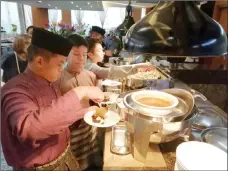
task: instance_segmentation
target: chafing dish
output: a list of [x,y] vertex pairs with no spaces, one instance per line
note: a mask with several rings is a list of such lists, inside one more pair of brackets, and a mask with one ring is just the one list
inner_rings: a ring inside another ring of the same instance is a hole
[[126,124],[128,129],[131,134],[132,148],[132,154],[135,159],[139,161],[144,162],[147,154],[149,142],[158,144],[168,142],[180,137],[184,138],[184,140],[188,141],[190,137],[191,129],[192,122],[194,117],[196,116],[197,110],[194,106],[194,95],[187,91],[182,89],[168,89],[162,90],[173,95],[181,99],[181,104],[177,107],[186,112],[180,117],[176,118],[170,122],[167,122],[167,117],[170,116],[157,117],[145,115],[137,111],[138,106],[132,102],[131,97],[131,93],[124,97],[124,105],[126,106],[125,111],[125,118]]
[[157,79],[144,79],[134,78],[134,76],[128,76],[126,79],[126,86],[132,90],[142,88],[148,87],[148,88],[165,89],[172,88],[173,86],[173,81],[172,77],[158,67],[156,67],[155,73],[156,71],[159,75],[159,78]]
[[192,128],[191,132],[192,134],[190,138],[191,141],[201,141],[201,136],[202,130],[197,129],[193,128]]
[[102,84],[102,88],[104,92],[114,92],[112,93],[120,94],[122,91],[122,83],[118,81],[114,80],[107,80],[109,79],[102,81],[101,86]]
[[201,141],[211,144],[221,149],[226,152],[227,152],[227,128],[221,127],[215,127],[213,128],[209,128],[202,131],[201,136]]
[[212,108],[203,108],[205,109],[200,109],[200,111],[194,119],[194,121],[192,127],[196,129],[203,130],[207,128],[216,127],[224,127],[225,125],[225,124],[222,117],[216,114],[216,111]]
[[117,112],[120,114],[121,120],[122,121],[126,120],[125,119],[125,113],[126,105],[125,107],[123,100],[124,102],[124,97],[130,93],[132,93],[137,91],[139,90],[131,90],[124,93],[121,93],[118,97],[116,101],[117,107]]

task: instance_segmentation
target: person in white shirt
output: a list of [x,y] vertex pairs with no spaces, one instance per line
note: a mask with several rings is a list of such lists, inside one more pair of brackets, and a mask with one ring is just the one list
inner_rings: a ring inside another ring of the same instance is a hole
[[109,68],[104,68],[97,65],[97,63],[102,61],[104,57],[104,54],[102,45],[97,41],[93,39],[90,39],[89,42],[88,56],[86,64],[84,68],[94,73],[98,79],[107,79],[105,78],[112,79],[116,79],[125,77],[131,75],[135,74],[140,70],[151,70],[152,68],[151,64],[149,63],[145,63],[135,64],[123,66],[113,66]]

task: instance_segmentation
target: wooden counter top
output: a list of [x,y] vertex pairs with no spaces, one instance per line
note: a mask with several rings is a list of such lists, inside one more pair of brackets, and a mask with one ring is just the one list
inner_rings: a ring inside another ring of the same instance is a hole
[[[137,161],[133,158],[131,154],[129,154],[125,156],[121,156],[111,153],[110,149],[111,139],[111,129],[109,128],[110,129],[106,129],[105,137],[104,150],[104,163],[103,170],[105,171],[116,170],[120,171],[121,170],[148,170],[146,171],[155,170],[174,170],[175,163],[176,159],[176,147],[184,141],[180,138],[175,140],[167,143],[156,145],[155,145],[153,149],[156,149],[151,152],[151,157],[147,160],[146,164],[141,163]],[[219,108],[208,101],[207,103],[197,98],[196,102],[196,106],[204,108],[204,107],[208,108],[212,108],[216,110],[215,114],[217,114],[223,118],[226,124],[227,122],[227,114],[224,112]],[[190,90],[191,89],[187,85],[180,81],[176,80],[175,83],[175,87],[177,88],[181,88],[186,90]],[[190,138],[191,141],[199,141],[200,136],[200,132],[194,132],[196,131],[192,132],[192,136]]]
[[114,154],[110,151],[111,137],[111,129],[109,128],[110,129],[106,129],[105,137],[104,158],[104,162],[103,171],[118,170],[148,170],[146,171],[155,170],[174,170],[174,168],[176,157],[175,153],[176,149],[177,146],[184,141],[178,140],[169,143],[157,145],[155,144],[151,144],[150,147],[151,147],[149,153],[148,151],[147,159],[146,163],[142,163],[134,159],[131,154],[125,155],[118,155]]

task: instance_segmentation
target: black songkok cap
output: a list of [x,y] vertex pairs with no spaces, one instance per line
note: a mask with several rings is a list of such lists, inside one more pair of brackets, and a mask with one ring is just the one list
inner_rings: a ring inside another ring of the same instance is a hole
[[92,31],[96,32],[102,35],[103,37],[105,33],[105,30],[102,28],[97,26],[92,26],[91,32]]
[[46,49],[47,50],[53,53],[60,54],[58,55],[68,56],[69,52],[71,51],[72,45],[69,41],[61,36],[51,32],[43,29],[41,28],[36,28],[36,26],[33,30],[32,39],[31,43],[36,46],[40,48]]

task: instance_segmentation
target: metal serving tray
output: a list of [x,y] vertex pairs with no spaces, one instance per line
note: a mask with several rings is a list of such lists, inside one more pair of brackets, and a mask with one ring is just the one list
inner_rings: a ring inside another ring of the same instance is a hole
[[157,79],[147,80],[134,79],[131,77],[127,77],[126,80],[126,86],[131,89],[133,90],[135,89],[149,87],[147,88],[158,89],[164,89],[173,88],[173,81],[172,77],[165,72],[161,69],[158,67],[156,67],[156,69],[160,74],[161,78]]

